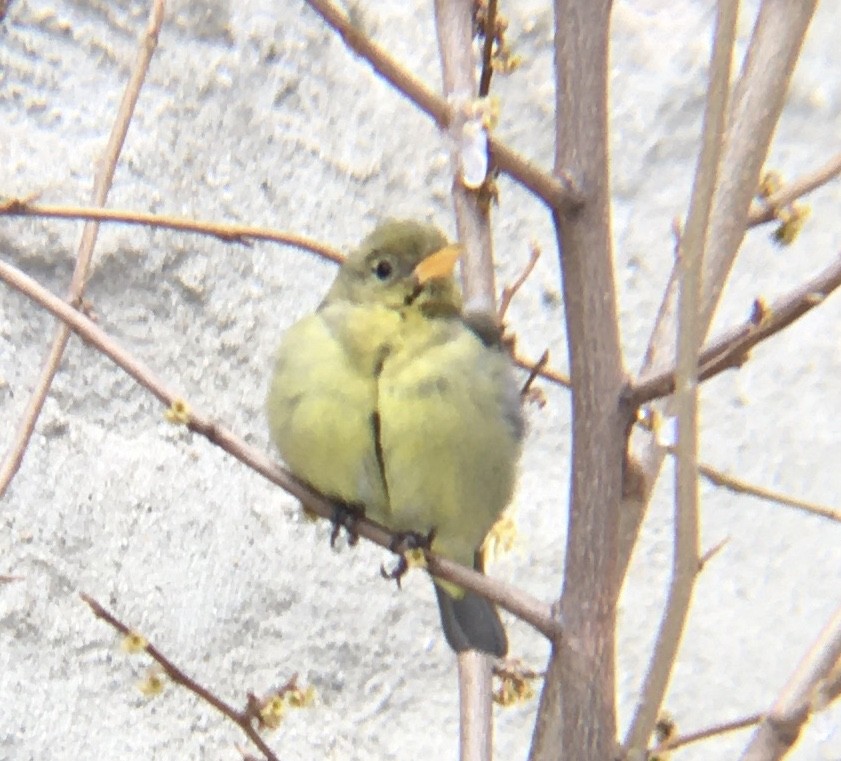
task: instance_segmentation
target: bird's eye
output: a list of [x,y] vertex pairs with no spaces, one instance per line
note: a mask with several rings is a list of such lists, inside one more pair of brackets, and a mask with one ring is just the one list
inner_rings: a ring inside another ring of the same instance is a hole
[[386,260],[381,260],[374,266],[374,273],[378,279],[385,281],[392,275],[392,266],[390,262]]

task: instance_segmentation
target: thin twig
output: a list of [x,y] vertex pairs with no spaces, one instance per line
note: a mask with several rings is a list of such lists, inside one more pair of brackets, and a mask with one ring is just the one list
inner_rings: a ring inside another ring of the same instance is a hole
[[533,271],[541,254],[540,246],[533,240],[530,249],[530,259],[519,276],[514,282],[503,289],[500,299],[500,304],[498,312],[498,320],[501,325],[503,323],[505,316],[513,298],[527,280]]
[[459,761],[488,761],[492,760],[493,699],[491,658],[487,654],[473,650],[467,650],[459,653],[457,658],[458,674],[460,719]]
[[[141,39],[139,50],[94,181],[92,204],[103,207],[111,185],[115,169],[151,59],[156,47],[164,13],[164,0],[153,0],[146,29]],[[5,458],[0,466],[0,498],[2,498],[19,468],[71,333],[65,324],[60,324],[36,385]],[[97,222],[86,222],[78,249],[77,258],[68,293],[68,301],[76,306],[81,304],[98,230]]]
[[[769,306],[763,307],[758,321],[755,307],[752,316],[742,324],[726,331],[715,339],[701,351],[699,358],[699,380],[706,380],[727,369],[741,364],[749,350],[764,340],[787,327],[821,303],[841,285],[841,255],[838,255],[827,267],[814,277],[801,284]],[[670,395],[674,390],[674,369],[670,369],[641,380],[631,387],[629,393],[629,403],[636,407],[657,398]]]
[[496,33],[497,5],[497,0],[488,0],[485,19],[484,30],[484,39],[482,59],[482,69],[481,73],[478,93],[480,98],[485,97],[489,94],[492,75],[493,73],[493,50]]
[[538,376],[540,376],[549,360],[549,351],[548,349],[543,352],[540,358],[531,370],[525,382],[521,388],[520,393],[521,398],[526,398],[534,382]]
[[754,726],[762,720],[764,714],[754,714],[742,718],[719,724],[690,733],[677,736],[648,751],[649,758],[677,748],[723,734]]
[[707,550],[699,557],[698,564],[698,572],[703,571],[709,562],[723,550],[730,540],[728,535]]
[[703,143],[698,162],[686,227],[681,237],[678,262],[679,282],[678,348],[675,368],[676,406],[678,427],[673,560],[672,573],[665,610],[639,701],[625,739],[630,759],[643,758],[673,672],[689,613],[694,586],[700,572],[697,458],[698,452],[698,355],[703,333],[700,314],[702,268],[707,249],[707,236],[720,159],[730,88],[729,84],[738,14],[738,0],[718,0],[703,128]]
[[[95,323],[13,266],[0,260],[0,280],[4,281],[63,321],[84,340],[107,357],[168,408],[179,407],[187,426],[307,505],[308,510],[328,520],[335,516],[335,505],[325,497],[301,482],[258,450],[251,447],[230,431],[196,410],[190,410],[182,398],[174,392],[147,367],[122,347]],[[561,622],[549,606],[510,585],[453,562],[430,554],[428,561],[430,573],[480,594],[526,621],[550,639],[561,635]],[[361,518],[355,528],[358,535],[387,549],[394,547],[394,534],[373,521]]]
[[803,196],[824,185],[841,174],[841,152],[816,171],[803,175],[786,184],[775,193],[751,208],[748,219],[748,225],[754,226],[771,221],[777,218],[778,211]]
[[[453,176],[452,195],[459,241],[464,251],[461,262],[465,314],[489,318],[492,324],[498,318],[495,303],[496,294],[489,204],[481,199],[476,189],[487,179],[487,165],[479,164],[483,170],[476,185],[468,187],[465,172],[462,137],[467,117],[464,107],[475,94],[475,65],[473,53],[473,0],[434,0],[436,28],[441,62],[444,95],[453,106],[447,127],[449,138],[451,171]],[[492,761],[493,731],[491,657],[485,653],[466,651],[458,654],[458,671],[460,714],[460,761]],[[487,151],[483,142],[480,149]]]
[[814,711],[813,698],[815,690],[831,671],[841,657],[841,607],[839,607],[827,623],[794,671],[778,696],[769,712],[765,715],[741,757],[741,761],[775,761],[784,757],[796,741],[802,728]]
[[568,375],[562,373],[552,368],[541,365],[543,354],[537,361],[533,361],[515,354],[512,357],[512,361],[521,368],[535,374],[539,377],[543,378],[567,389],[571,388],[571,381]]
[[830,519],[837,522],[841,522],[841,510],[781,494],[743,481],[704,464],[699,464],[699,474],[716,486],[727,489],[735,493],[749,495],[764,500],[795,508],[811,514]]
[[80,219],[140,225],[209,235],[224,241],[246,245],[258,240],[267,241],[293,246],[310,252],[335,263],[344,262],[344,256],[334,248],[314,239],[291,233],[255,226],[221,223],[175,216],[115,209],[35,204],[23,199],[7,199],[0,202],[0,216],[22,216],[76,220]]
[[[182,686],[240,727],[251,741],[269,761],[279,761],[278,758],[260,736],[253,724],[253,712],[248,709],[240,711],[218,697],[210,690],[185,673],[152,644],[147,642],[143,649],[163,670],[173,682]],[[101,605],[97,600],[82,592],[79,597],[89,606],[96,617],[104,621],[124,636],[132,635],[134,631]]]
[[[366,36],[337,5],[329,0],[307,0],[308,5],[320,15],[341,37],[348,47],[371,64],[375,71],[431,118],[443,129],[449,124],[451,116],[450,106],[445,99],[409,72],[383,48]],[[581,203],[580,193],[567,178],[552,175],[514,151],[494,136],[489,135],[489,149],[495,166],[528,189],[552,208],[564,211],[575,210]]]

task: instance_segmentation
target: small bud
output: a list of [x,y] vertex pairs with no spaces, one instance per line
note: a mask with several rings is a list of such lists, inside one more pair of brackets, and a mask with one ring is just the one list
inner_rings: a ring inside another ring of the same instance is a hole
[[778,212],[778,217],[781,223],[772,234],[772,238],[779,246],[786,246],[791,244],[798,236],[803,229],[806,221],[810,214],[810,210],[808,206],[795,204],[791,204],[790,206]]
[[165,677],[163,673],[154,669],[150,669],[145,678],[137,686],[140,691],[145,697],[150,698],[154,697],[162,693],[165,686]]
[[144,636],[137,632],[130,632],[125,635],[121,642],[121,649],[128,654],[136,654],[145,651],[148,644],[148,642]]
[[181,399],[175,399],[164,414],[165,419],[172,424],[181,425],[188,425],[191,413],[188,403]]

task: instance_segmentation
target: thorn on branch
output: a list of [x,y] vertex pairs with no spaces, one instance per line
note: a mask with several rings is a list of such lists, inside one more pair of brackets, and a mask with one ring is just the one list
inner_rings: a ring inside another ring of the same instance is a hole
[[698,564],[698,573],[703,571],[708,562],[712,559],[729,543],[730,537],[726,536],[701,555]]
[[513,298],[527,280],[532,273],[542,252],[537,241],[533,240],[530,243],[530,258],[520,274],[513,283],[504,288],[500,299],[499,316],[499,323],[502,324]]
[[532,389],[532,386],[536,379],[543,371],[549,360],[549,350],[546,349],[536,363],[531,369],[527,378],[520,392],[521,400],[524,404],[527,401],[533,401],[541,407],[545,405],[545,398],[542,394],[538,395],[539,389]]

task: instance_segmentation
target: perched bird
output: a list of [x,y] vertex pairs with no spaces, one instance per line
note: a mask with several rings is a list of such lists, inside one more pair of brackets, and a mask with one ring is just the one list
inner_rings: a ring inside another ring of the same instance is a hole
[[[389,220],[377,227],[345,261],[317,312],[300,320],[285,333],[278,350],[266,405],[271,435],[283,459],[296,476],[330,498],[364,510],[365,516],[396,532],[433,533],[432,549],[444,557],[472,566],[483,539],[511,498],[523,431],[519,396],[508,357],[486,330],[475,329],[462,317],[460,293],[452,273],[459,254],[436,227],[411,221]],[[474,648],[500,657],[507,652],[507,637],[494,607],[485,599],[450,583],[434,580],[447,642],[458,652]]]

